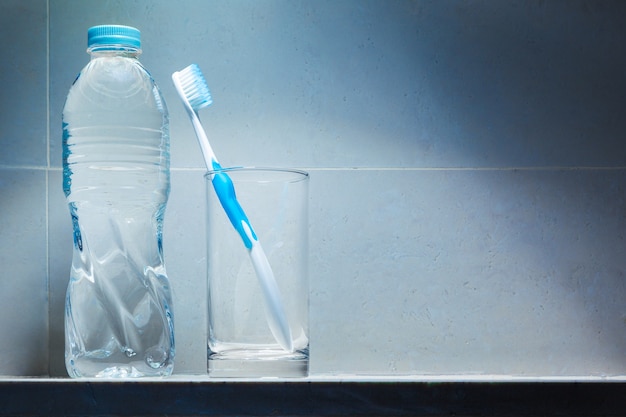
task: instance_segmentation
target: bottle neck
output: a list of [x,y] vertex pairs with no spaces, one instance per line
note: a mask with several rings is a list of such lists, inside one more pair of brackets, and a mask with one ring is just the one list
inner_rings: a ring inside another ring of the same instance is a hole
[[137,48],[121,45],[93,45],[86,50],[91,56],[92,60],[94,58],[106,56],[116,56],[132,58],[137,58],[141,54],[142,50]]

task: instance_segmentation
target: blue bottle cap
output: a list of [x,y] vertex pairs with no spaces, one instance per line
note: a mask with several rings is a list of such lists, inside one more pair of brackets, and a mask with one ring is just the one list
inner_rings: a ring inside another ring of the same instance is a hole
[[119,25],[101,25],[97,26],[94,26],[88,29],[88,48],[100,45],[117,45],[130,47],[140,49],[141,46],[140,31],[134,27]]

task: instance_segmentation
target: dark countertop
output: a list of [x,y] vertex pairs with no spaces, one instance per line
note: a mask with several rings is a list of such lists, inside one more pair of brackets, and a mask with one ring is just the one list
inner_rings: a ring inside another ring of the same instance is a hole
[[93,379],[76,380],[60,378],[0,378],[0,415],[7,416],[43,415],[48,416],[244,416],[525,416],[553,415],[558,416],[626,416],[626,378],[545,379],[495,378],[468,378],[455,380],[451,378],[329,377],[294,379],[260,379],[256,380],[214,379],[207,376],[175,376],[164,379],[126,380],[122,381]]

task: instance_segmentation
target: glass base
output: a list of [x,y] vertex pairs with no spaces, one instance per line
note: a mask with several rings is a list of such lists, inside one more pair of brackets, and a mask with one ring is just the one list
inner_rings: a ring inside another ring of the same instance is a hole
[[209,351],[208,370],[209,376],[220,378],[246,378],[250,377],[254,378],[273,377],[279,378],[284,377],[288,378],[308,376],[308,372],[309,360],[307,351],[303,352],[298,351],[291,354],[288,354],[282,351],[276,351],[275,354],[265,351],[260,352],[239,350],[217,353]]

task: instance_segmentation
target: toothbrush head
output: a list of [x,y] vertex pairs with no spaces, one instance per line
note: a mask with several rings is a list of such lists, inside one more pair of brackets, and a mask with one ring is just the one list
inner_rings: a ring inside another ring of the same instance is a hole
[[199,67],[195,64],[192,64],[182,70],[174,73],[172,77],[177,79],[184,95],[194,111],[197,111],[212,104],[211,94],[205,79]]

